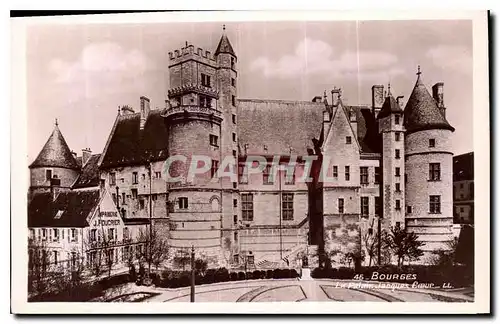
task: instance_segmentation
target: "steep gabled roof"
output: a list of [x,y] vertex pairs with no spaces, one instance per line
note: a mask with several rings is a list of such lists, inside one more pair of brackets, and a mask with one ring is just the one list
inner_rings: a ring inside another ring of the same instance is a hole
[[150,161],[157,161],[167,159],[168,130],[163,118],[160,110],[151,110],[149,114],[143,130],[140,130],[140,113],[135,113],[126,115],[118,116],[114,129],[110,135],[109,142],[102,158],[101,168],[106,168],[131,165],[138,165],[147,163]]
[[357,126],[357,135],[361,148],[361,152],[366,153],[381,153],[381,145],[382,141],[381,136],[378,131],[378,125],[376,120],[373,115],[371,108],[367,106],[347,106],[345,107],[356,114]]
[[418,77],[416,83],[407,103],[404,112],[404,125],[407,131],[407,134],[423,130],[436,129],[445,129],[454,131],[454,128],[450,125],[437,106],[435,101],[427,90],[420,77],[420,72],[418,72]]
[[245,152],[245,144],[248,144],[246,154],[273,154],[290,155],[290,148],[293,154],[300,155],[308,155],[307,148],[313,149],[313,144],[312,139],[319,137],[322,130],[324,103],[319,102],[297,101],[269,100],[249,99],[238,99],[239,115],[238,123],[240,151],[244,156]]
[[217,55],[221,53],[227,53],[232,55],[236,57],[236,55],[234,51],[226,34],[224,33],[221,38],[217,47],[216,52],[215,50],[215,55]]
[[474,153],[472,152],[467,153],[456,156],[453,157],[453,181],[474,180]]
[[389,89],[388,96],[386,97],[382,106],[381,110],[377,116],[377,120],[388,116],[394,113],[402,113],[403,111],[399,105],[390,92],[390,87]]
[[86,188],[91,187],[95,187],[99,185],[99,177],[98,162],[100,158],[101,154],[93,154],[85,164],[82,169],[82,171],[74,184],[72,188],[75,189]]
[[80,169],[64,138],[59,128],[57,122],[52,133],[37,157],[34,161],[29,167],[31,168],[42,167],[58,167],[72,169]]
[[[42,193],[36,194],[28,204],[28,227],[84,227],[88,225],[86,218],[96,207],[100,200],[99,190],[90,190],[86,191],[74,191],[60,192],[54,202],[50,193]],[[59,218],[55,216],[59,214]]]

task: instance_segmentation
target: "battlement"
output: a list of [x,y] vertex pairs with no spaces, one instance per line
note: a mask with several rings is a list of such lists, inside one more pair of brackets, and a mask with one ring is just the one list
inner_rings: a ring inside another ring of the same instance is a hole
[[191,59],[205,63],[214,66],[218,63],[217,62],[215,56],[209,51],[204,50],[198,47],[195,51],[195,45],[188,45],[180,49],[173,52],[169,52],[170,65],[176,64]]

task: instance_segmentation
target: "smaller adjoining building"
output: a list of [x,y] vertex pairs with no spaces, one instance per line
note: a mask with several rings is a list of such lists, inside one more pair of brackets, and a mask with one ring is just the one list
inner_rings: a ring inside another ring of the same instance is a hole
[[474,224],[474,153],[472,152],[459,155],[453,157],[453,190],[454,220],[454,224]]

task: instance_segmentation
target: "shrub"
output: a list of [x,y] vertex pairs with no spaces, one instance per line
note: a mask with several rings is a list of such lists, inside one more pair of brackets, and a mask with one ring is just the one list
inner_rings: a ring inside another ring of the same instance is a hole
[[290,270],[291,278],[298,278],[299,276],[298,272],[294,269],[292,269]]
[[266,278],[268,279],[272,279],[273,277],[273,270],[267,270],[266,273]]
[[229,281],[229,271],[225,268],[220,268],[216,270],[215,277],[215,282],[224,282]]
[[238,280],[238,274],[236,272],[232,272],[231,274],[230,272],[230,281],[234,281]]
[[237,280],[245,280],[246,278],[246,276],[244,272],[239,272],[237,278]]

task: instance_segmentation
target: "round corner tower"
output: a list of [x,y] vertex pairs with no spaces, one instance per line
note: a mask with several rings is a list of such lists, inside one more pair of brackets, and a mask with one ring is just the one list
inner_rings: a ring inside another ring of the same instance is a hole
[[437,83],[433,88],[433,96],[430,95],[420,77],[420,67],[417,80],[404,112],[404,125],[406,129],[405,143],[406,191],[406,226],[411,232],[415,232],[424,243],[423,250],[429,252],[439,249],[448,249],[448,243],[452,238],[451,227],[453,223],[453,204],[452,161],[453,157],[451,140],[454,129],[446,119],[443,98],[443,83]]
[[[232,134],[237,132],[232,114],[236,114],[235,97],[235,82],[236,76],[235,65],[236,55],[226,52],[233,50],[224,34],[214,55],[186,43],[186,46],[169,54],[170,60],[169,64],[170,84],[167,107],[163,115],[168,128],[168,149],[170,158],[177,156],[184,161],[173,161],[169,168],[169,177],[179,177],[180,181],[169,184],[169,190],[171,233],[171,247],[178,251],[186,251],[192,247],[199,253],[206,254],[210,263],[219,261],[226,223],[232,220],[234,185],[229,178],[216,179],[216,173],[226,157],[235,157],[237,150],[237,144]],[[200,169],[205,167],[207,171],[193,176],[189,171],[193,161]]]
[[52,133],[36,158],[29,167],[30,171],[30,193],[46,192],[50,191],[51,186],[57,186],[59,190],[69,190],[79,175],[80,168],[73,154],[70,150],[60,130],[56,121],[54,129]]

